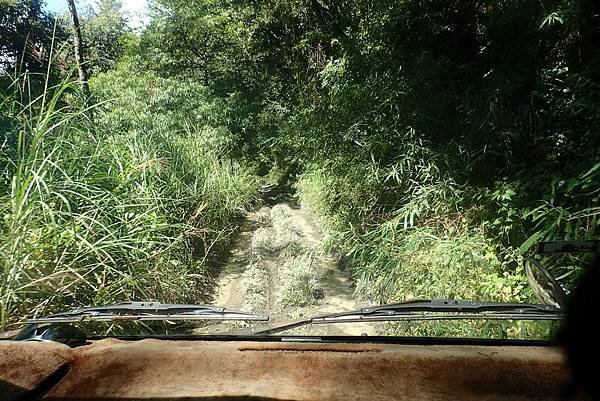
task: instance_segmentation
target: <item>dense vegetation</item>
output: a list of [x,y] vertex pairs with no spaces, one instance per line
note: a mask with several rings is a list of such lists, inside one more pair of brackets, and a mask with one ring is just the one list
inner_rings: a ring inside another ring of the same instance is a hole
[[[363,0],[211,1],[155,0],[151,22],[140,34],[129,31],[114,1],[103,1],[99,12],[85,14],[83,26],[94,105],[89,111],[73,80],[73,63],[64,17],[56,25],[37,0],[21,0],[0,4],[3,48],[1,180],[2,216],[0,230],[2,326],[22,316],[70,305],[146,297],[167,300],[198,299],[211,277],[205,262],[229,235],[235,216],[253,203],[260,179],[295,186],[301,202],[311,208],[330,230],[329,247],[339,252],[361,291],[378,302],[433,297],[522,301],[531,299],[520,259],[540,239],[598,238],[600,210],[600,6],[594,0],[494,1],[367,1]],[[574,281],[582,263],[579,259],[546,260],[567,285]]]

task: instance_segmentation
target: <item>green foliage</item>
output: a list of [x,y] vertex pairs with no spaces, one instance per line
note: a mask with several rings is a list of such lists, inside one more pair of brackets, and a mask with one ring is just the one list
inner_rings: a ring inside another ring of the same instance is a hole
[[[487,299],[507,301],[522,301],[526,279],[522,273],[508,271],[495,254],[493,244],[483,236],[483,228],[469,227],[467,215],[451,212],[444,206],[449,199],[441,195],[435,184],[433,188],[427,187],[417,193],[413,200],[383,220],[360,227],[347,220],[333,228],[331,242],[341,249],[344,254],[351,258],[351,267],[357,281],[358,287],[378,302],[386,302],[406,300],[413,298],[442,298]],[[322,204],[315,202],[319,194],[331,192],[328,182],[317,182],[314,175],[306,175],[299,182],[301,202],[306,199],[314,210],[323,210]],[[423,201],[430,193],[434,193],[433,199],[441,205]],[[485,284],[494,281],[499,285]]]
[[600,214],[600,162],[597,162],[586,172],[576,177],[568,179],[554,178],[550,183],[549,193],[545,195],[541,205],[532,209],[523,217],[530,217],[535,224],[535,228],[539,233],[543,233],[544,240],[559,237],[567,239],[594,239],[593,235],[598,232],[598,221]]
[[84,52],[87,70],[90,75],[96,75],[101,72],[105,72],[114,66],[116,62],[125,52],[126,36],[130,34],[130,30],[127,26],[125,18],[122,13],[120,1],[115,0],[101,0],[98,4],[98,11],[84,16],[81,21],[82,31],[82,38],[84,46]]
[[[328,226],[331,246],[340,250],[362,291],[381,302],[418,297],[457,297],[498,300],[530,300],[520,261],[538,240],[597,238],[600,233],[598,221],[600,94],[599,3],[589,0],[439,2],[435,1],[291,1],[233,2],[158,0],[151,23],[138,38],[123,34],[123,23],[112,2],[104,2],[104,11],[90,18],[88,36],[98,74],[90,84],[101,105],[95,114],[93,130],[81,115],[71,130],[71,121],[43,128],[61,141],[47,142],[34,152],[38,165],[22,164],[31,177],[22,188],[57,175],[55,164],[75,183],[86,183],[92,192],[68,190],[91,199],[119,199],[125,205],[139,205],[141,199],[154,199],[146,210],[165,227],[169,239],[160,246],[192,248],[194,254],[206,255],[214,242],[226,237],[229,220],[255,196],[256,179],[245,166],[251,165],[275,184],[294,181],[301,201],[315,211]],[[37,213],[47,219],[35,227],[50,227],[58,207],[68,218],[95,208],[48,184],[35,185],[38,194],[59,193],[52,203],[44,198]],[[260,218],[276,232],[273,248],[295,255],[301,252],[293,225],[282,208]],[[12,138],[2,160],[7,165],[2,194],[10,194],[22,150]],[[582,259],[558,258],[545,262],[569,286],[576,280]],[[36,131],[21,129],[15,99],[10,114],[0,122],[13,133]],[[506,336],[527,330],[511,324],[491,327],[469,326],[480,334],[489,329]],[[172,233],[190,233],[189,228],[172,228],[172,224],[202,227],[191,241]],[[59,96],[61,102],[77,104],[77,95]],[[102,226],[114,227],[115,213]],[[72,104],[59,113],[70,117]],[[441,325],[427,331],[454,330]],[[105,156],[96,168],[96,153]],[[18,208],[8,214],[20,220]],[[34,191],[16,188],[29,196]]]
[[[44,2],[40,0],[5,0],[0,2],[0,97],[10,94],[15,90],[14,77],[23,74],[27,74],[27,80],[22,82],[28,89],[22,88],[22,92],[27,92],[28,99],[24,98],[20,99],[22,104],[27,104],[29,100],[44,95],[44,91],[47,86],[60,84],[69,69],[62,56],[64,48],[68,46],[67,40],[68,36],[67,32],[54,16],[44,10]],[[9,118],[8,114],[0,116],[0,129],[4,130]]]
[[559,329],[559,323],[555,322],[523,321],[496,321],[496,322],[481,320],[460,320],[458,321],[431,321],[391,323],[386,325],[387,331],[395,335],[404,336],[452,337],[467,338],[510,339],[543,339],[553,338]]
[[[0,4],[0,74],[4,72],[13,72],[15,69],[37,73],[45,73],[50,59],[51,52],[61,45],[66,38],[66,31],[60,26],[55,26],[52,16],[43,9],[44,2],[40,0],[2,0]],[[57,71],[51,70],[53,75]]]
[[[122,96],[110,106],[98,106],[95,115],[96,130],[92,130],[84,113],[63,102],[74,89],[70,83],[47,89],[44,96],[21,104],[22,89],[27,87],[27,76],[13,83],[14,93],[5,94],[1,100],[2,112],[8,119],[8,130],[3,132],[1,159],[2,213],[4,217],[0,225],[1,307],[2,327],[22,316],[39,314],[84,304],[100,304],[130,299],[154,299],[197,302],[206,299],[210,278],[204,261],[227,242],[233,219],[256,195],[257,182],[249,172],[234,162],[216,158],[200,137],[179,128],[186,122],[158,114],[149,106],[160,101],[147,93],[145,98],[127,98],[127,94],[134,94],[137,81],[133,78],[128,84],[119,79],[120,87],[111,84],[116,77],[104,76],[100,79],[108,99],[117,94],[109,90],[123,90]],[[151,82],[146,75],[145,86],[160,98],[163,90],[169,90],[168,82]],[[118,105],[138,106],[143,111],[137,119],[120,120],[125,112]]]

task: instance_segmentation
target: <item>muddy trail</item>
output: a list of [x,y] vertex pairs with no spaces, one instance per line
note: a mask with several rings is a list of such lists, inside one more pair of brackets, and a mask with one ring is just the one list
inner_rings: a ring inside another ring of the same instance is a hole
[[[204,328],[211,332],[249,329],[255,331],[277,324],[307,317],[356,309],[366,305],[366,301],[356,296],[353,282],[339,266],[338,258],[321,250],[325,234],[308,210],[300,206],[290,196],[270,200],[270,206],[266,206],[255,212],[248,213],[242,221],[227,258],[220,271],[214,291],[213,304],[235,309],[269,315],[269,324],[245,324],[226,322]],[[294,334],[313,335],[377,335],[374,325],[350,323],[346,324],[306,326],[300,329],[294,329]]]

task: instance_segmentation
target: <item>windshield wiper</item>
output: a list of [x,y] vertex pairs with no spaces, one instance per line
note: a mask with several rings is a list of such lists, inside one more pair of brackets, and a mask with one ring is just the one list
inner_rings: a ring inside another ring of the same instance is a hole
[[254,321],[267,321],[269,317],[241,311],[227,309],[219,306],[186,304],[165,304],[158,302],[124,302],[106,306],[87,307],[28,320],[27,323],[67,323],[85,321],[141,320],[146,321],[177,320],[231,320]]
[[551,305],[510,303],[478,302],[459,300],[413,300],[405,302],[364,308],[358,310],[338,313],[309,318],[282,325],[266,330],[257,332],[256,334],[270,334],[310,324],[346,323],[351,322],[400,321],[423,320],[447,320],[470,319],[509,320],[560,320],[564,318],[564,311]]

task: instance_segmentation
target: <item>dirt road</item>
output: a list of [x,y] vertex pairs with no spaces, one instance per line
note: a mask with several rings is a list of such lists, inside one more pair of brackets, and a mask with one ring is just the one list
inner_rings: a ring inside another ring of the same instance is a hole
[[[242,223],[227,260],[218,278],[213,304],[230,308],[256,312],[271,316],[269,325],[300,318],[356,309],[367,304],[355,296],[352,280],[339,268],[337,258],[321,251],[320,247],[324,233],[306,209],[289,203],[279,203],[271,207],[265,207],[257,212],[249,213]],[[309,326],[295,330],[294,334],[317,335],[377,335],[374,325],[349,323],[347,324]]]

